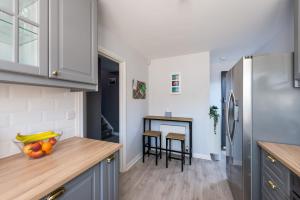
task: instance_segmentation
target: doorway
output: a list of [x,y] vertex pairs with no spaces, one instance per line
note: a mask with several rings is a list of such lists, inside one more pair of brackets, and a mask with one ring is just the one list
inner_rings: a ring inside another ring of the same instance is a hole
[[[118,107],[119,113],[118,133],[114,128],[113,135],[117,136],[117,132],[118,134],[118,142],[124,146],[120,150],[120,168],[121,172],[126,170],[126,108],[126,92],[127,94],[126,85],[126,63],[124,59],[111,52],[101,48],[98,51],[99,55],[98,56],[98,64],[102,65],[101,64],[101,57],[107,59],[114,62],[118,64],[118,79],[116,83],[113,78],[109,84],[118,84],[119,88],[119,109]],[[85,115],[85,122],[83,125],[83,129],[86,133],[85,136],[89,138],[101,140],[101,131],[102,127],[101,123],[102,107],[102,95],[101,71],[99,68],[98,73],[98,83],[99,87],[98,92],[87,92],[85,96]]]
[[87,137],[89,138],[112,142],[119,143],[119,123],[120,125],[119,98],[120,91],[119,82],[120,84],[119,75],[119,63],[116,62],[99,54],[98,59],[98,92],[87,92]]

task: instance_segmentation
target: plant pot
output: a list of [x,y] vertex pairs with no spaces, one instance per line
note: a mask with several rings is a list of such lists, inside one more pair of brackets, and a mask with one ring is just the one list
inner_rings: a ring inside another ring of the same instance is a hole
[[210,153],[211,159],[213,161],[220,161],[220,155],[215,153]]

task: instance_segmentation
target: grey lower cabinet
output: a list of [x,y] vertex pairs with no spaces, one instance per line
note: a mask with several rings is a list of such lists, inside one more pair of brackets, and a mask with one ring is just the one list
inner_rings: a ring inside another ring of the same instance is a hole
[[119,164],[118,160],[119,160],[118,154],[115,154],[107,158],[105,162],[101,162],[101,182],[100,184],[102,185],[100,194],[101,200],[118,200],[119,198],[119,180],[118,182],[119,176]]
[[261,194],[262,200],[289,200],[291,195],[291,185],[290,187],[291,174],[289,170],[277,160],[271,156],[271,155],[266,152],[262,150],[261,155]]
[[98,82],[98,57],[97,48],[98,44],[97,39],[97,0],[50,0],[49,3],[49,74],[50,78],[60,79],[86,83],[97,84]]
[[59,187],[44,198],[42,200],[118,200],[119,192],[119,168],[118,153],[115,153],[80,175],[69,182],[63,186]]

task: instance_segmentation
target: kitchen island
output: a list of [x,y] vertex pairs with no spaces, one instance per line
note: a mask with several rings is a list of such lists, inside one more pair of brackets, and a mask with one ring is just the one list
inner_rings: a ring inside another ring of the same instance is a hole
[[[11,200],[9,199],[20,200],[27,200],[44,198],[49,195],[60,195],[62,199],[70,199],[67,197],[72,197],[76,196],[76,189],[81,193],[78,188],[91,187],[92,194],[86,194],[93,199],[117,199],[117,196],[111,197],[118,194],[103,194],[111,192],[117,193],[118,187],[118,151],[123,146],[119,144],[83,138],[74,137],[62,141],[58,144],[52,154],[35,160],[28,158],[21,154],[17,154],[6,158],[0,159],[0,199]],[[107,180],[111,178],[114,180]]]

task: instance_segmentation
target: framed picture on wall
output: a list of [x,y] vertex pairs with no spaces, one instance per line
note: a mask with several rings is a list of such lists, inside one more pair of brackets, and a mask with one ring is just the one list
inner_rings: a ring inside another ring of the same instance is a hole
[[181,78],[180,73],[172,73],[171,76],[171,87],[170,85],[171,90],[171,94],[181,94]]

